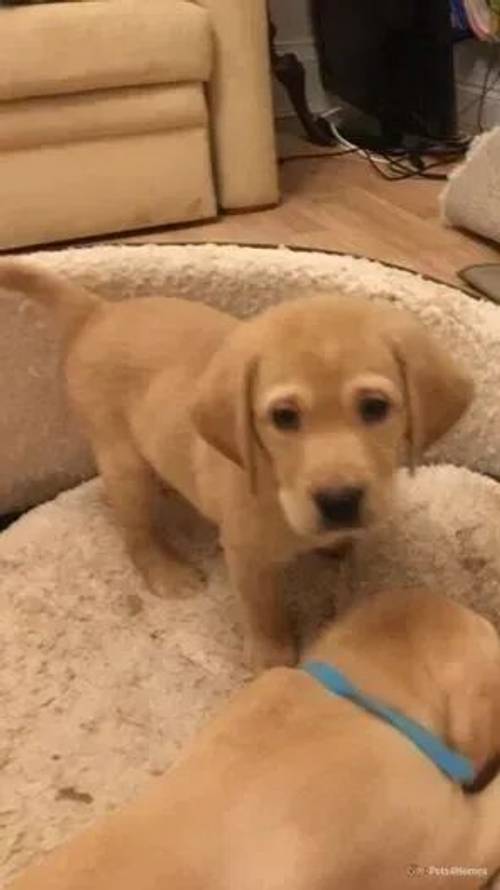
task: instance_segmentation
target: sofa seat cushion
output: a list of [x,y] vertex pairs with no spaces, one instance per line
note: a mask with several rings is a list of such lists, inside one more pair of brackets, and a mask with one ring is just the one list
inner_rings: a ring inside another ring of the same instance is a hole
[[182,0],[147,0],[90,0],[84,3],[45,4],[36,6],[0,9],[0,26],[3,47],[0,51],[0,101],[42,96],[75,93],[107,88],[190,81],[207,81],[211,71],[212,44],[209,14],[201,6]]
[[169,85],[103,90],[97,92],[19,100],[0,105],[0,151],[25,149],[42,146],[170,130],[208,126],[208,116],[203,87],[201,83],[180,83]]

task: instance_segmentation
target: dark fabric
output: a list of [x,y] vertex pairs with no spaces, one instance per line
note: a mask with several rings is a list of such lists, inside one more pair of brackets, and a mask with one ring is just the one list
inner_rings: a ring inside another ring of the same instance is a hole
[[394,128],[441,138],[453,134],[455,121],[454,81],[451,22],[449,0],[310,0],[310,8],[324,86],[329,90],[365,112],[376,116]]

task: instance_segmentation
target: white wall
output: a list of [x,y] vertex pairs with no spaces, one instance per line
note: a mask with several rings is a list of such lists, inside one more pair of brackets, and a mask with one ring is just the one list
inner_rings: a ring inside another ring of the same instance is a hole
[[487,128],[500,123],[500,46],[486,44],[476,41],[466,41],[457,46],[455,58],[457,85],[457,102],[460,122],[462,127],[474,133],[477,128],[477,118],[479,107],[479,100],[484,84],[486,75],[488,75],[488,91],[484,103],[484,110],[482,116],[483,127]]
[[[276,43],[279,52],[294,52],[299,56],[306,69],[307,87],[309,100],[314,111],[319,112],[326,110],[332,103],[325,95],[321,87],[312,33],[308,15],[308,0],[270,0],[270,8],[273,21],[277,28]],[[275,101],[277,117],[286,116],[292,113],[286,95],[278,84],[275,88]]]
[[[457,100],[461,126],[471,131],[475,129],[477,122],[478,101],[480,96],[485,74],[491,61],[491,52],[496,53],[488,96],[484,104],[483,122],[485,127],[500,123],[500,46],[493,47],[474,41],[467,41],[459,45],[456,52]],[[278,50],[295,52],[301,58],[306,70],[309,100],[314,111],[321,112],[335,103],[332,97],[325,96],[320,83],[312,34],[308,17],[308,0],[270,0],[271,13],[278,30],[276,41]],[[276,110],[278,116],[288,116],[291,110],[283,90],[278,85],[275,90]]]
[[286,41],[301,41],[311,37],[307,11],[308,4],[306,0],[270,0],[270,5],[271,13],[275,23],[279,30],[280,38]]

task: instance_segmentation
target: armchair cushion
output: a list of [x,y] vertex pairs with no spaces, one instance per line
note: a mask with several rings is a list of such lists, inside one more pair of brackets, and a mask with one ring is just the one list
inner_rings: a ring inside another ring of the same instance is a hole
[[181,0],[150,0],[146,3],[139,3],[135,0],[90,0],[84,3],[44,4],[28,8],[16,7],[0,10],[2,45],[0,56],[0,101],[75,93],[107,88],[208,80],[211,72],[212,40],[207,10],[195,4]]

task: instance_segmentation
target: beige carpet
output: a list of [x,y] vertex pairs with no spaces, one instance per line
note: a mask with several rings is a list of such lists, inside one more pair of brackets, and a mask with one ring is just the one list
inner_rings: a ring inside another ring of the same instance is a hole
[[[0,537],[0,883],[29,861],[105,811],[125,801],[150,778],[170,765],[180,746],[228,693],[244,682],[234,597],[229,589],[214,533],[179,502],[166,503],[166,521],[174,528],[180,544],[207,570],[207,589],[192,599],[161,601],[149,595],[129,563],[102,497],[100,482],[91,481],[32,511]],[[493,473],[500,469],[499,429],[500,310],[433,282],[363,260],[318,254],[214,247],[106,248],[45,254],[43,261],[115,295],[126,285],[130,295],[173,289],[244,314],[313,285],[395,300],[411,307],[463,356],[478,380],[479,400],[469,417],[435,454],[439,461],[461,463]],[[308,558],[289,571],[287,587],[301,636],[306,639],[333,610],[335,599],[393,584],[431,583],[483,611],[500,625],[500,486],[476,473],[449,465],[421,469],[413,480],[401,473],[399,500],[387,522],[363,542],[355,560],[340,564],[318,557]],[[5,387],[5,364],[9,366],[11,390],[24,396],[0,418],[0,466],[10,465],[9,475],[1,475],[1,505],[12,506],[51,492],[91,470],[61,402],[56,399],[54,342],[41,316],[9,294],[0,305],[0,386]]]

